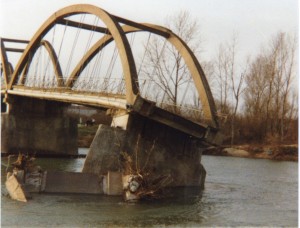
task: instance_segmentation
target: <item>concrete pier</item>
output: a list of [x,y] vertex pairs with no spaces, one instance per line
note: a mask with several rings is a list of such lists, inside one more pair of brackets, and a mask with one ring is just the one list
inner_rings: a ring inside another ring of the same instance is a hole
[[21,152],[28,153],[26,152],[48,155],[78,155],[77,140],[77,120],[70,118],[63,113],[68,105],[60,102],[51,101],[15,96],[10,96],[5,100],[9,104],[7,113],[1,113],[1,153],[17,153]]
[[205,170],[201,163],[202,147],[201,140],[175,129],[142,116],[136,113],[121,113],[115,115],[113,119],[112,127],[103,125],[100,125],[91,146],[84,165],[83,172],[92,173],[99,175],[106,175],[109,171],[113,171],[121,172],[125,175],[133,172],[140,173],[149,173],[153,176],[170,176],[172,179],[170,186],[198,186],[203,188],[206,174]]

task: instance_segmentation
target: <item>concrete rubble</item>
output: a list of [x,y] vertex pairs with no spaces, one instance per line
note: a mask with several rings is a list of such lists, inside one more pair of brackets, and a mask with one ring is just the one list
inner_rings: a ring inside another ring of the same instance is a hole
[[27,158],[23,155],[19,155],[18,160],[13,163],[14,167],[12,171],[7,173],[6,188],[11,198],[18,201],[26,202],[32,197],[32,193],[62,193],[97,194],[103,194],[113,196],[123,196],[125,201],[135,202],[143,198],[156,196],[157,192],[169,184],[171,179],[168,177],[161,176],[155,179],[150,180],[149,175],[142,176],[142,175],[127,174],[117,171],[108,171],[106,175],[98,175],[94,173],[76,172],[52,171],[43,171],[41,167],[37,166],[32,163],[32,158]]
[[69,193],[92,194],[102,194],[114,196],[120,196],[124,195],[126,201],[139,200],[138,196],[134,194],[137,190],[139,186],[138,182],[134,180],[132,176],[128,175],[123,175],[119,172],[108,172],[107,175],[102,176],[98,176],[92,173],[65,172],[59,171],[44,171],[28,173],[24,176],[24,170],[14,170],[14,173],[8,172],[6,183],[5,183],[8,193],[12,199],[19,201],[26,202],[31,198],[32,198],[30,193]]

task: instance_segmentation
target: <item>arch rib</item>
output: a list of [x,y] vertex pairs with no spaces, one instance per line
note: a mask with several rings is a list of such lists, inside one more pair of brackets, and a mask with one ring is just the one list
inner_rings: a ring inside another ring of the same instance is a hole
[[[72,87],[75,82],[78,78],[81,73],[96,54],[100,51],[111,42],[114,40],[112,36],[110,35],[106,35],[103,37],[94,44],[82,58],[76,66],[70,76],[66,84],[67,87]],[[138,31],[142,31],[137,28],[132,27],[127,25],[123,25],[125,26],[122,26],[122,30],[123,30],[125,34],[128,33]]]
[[1,64],[2,64],[1,66],[1,70],[4,78],[5,86],[6,90],[8,87],[10,74],[12,73],[10,68],[9,65],[9,64],[5,48],[3,39],[1,37]]
[[[64,86],[64,82],[63,80],[61,67],[57,56],[55,51],[52,45],[48,41],[44,40],[42,40],[39,45],[38,47],[44,46],[47,51],[48,52],[52,63],[54,68],[55,75],[57,82],[58,87],[62,87]],[[25,72],[22,76],[20,80],[20,82],[23,86],[25,79],[26,73],[27,73],[29,68],[31,64],[32,59],[31,57],[25,67]],[[36,51],[38,48],[35,49],[35,50]],[[34,54],[33,52],[32,54]]]
[[198,61],[192,50],[188,47],[184,41],[172,32],[170,36],[167,40],[176,48],[183,58],[190,71],[201,101],[203,109],[204,116],[210,121],[212,126],[219,129],[218,119],[216,113],[216,109],[213,97],[207,80],[203,70]]
[[82,4],[66,7],[58,11],[48,18],[35,34],[26,48],[17,65],[8,88],[11,89],[17,78],[20,74],[24,68],[29,57],[29,53],[34,51],[38,47],[39,43],[42,38],[52,27],[57,22],[66,17],[77,14],[86,13],[92,14],[97,16],[105,23],[116,43],[117,48],[118,48],[123,69],[126,85],[126,99],[129,104],[133,104],[137,95],[139,90],[137,84],[135,83],[137,80],[137,74],[133,57],[130,47],[129,43],[124,32],[121,27],[117,22],[115,18],[105,11],[97,7],[90,5]]
[[[161,35],[167,39],[179,52],[185,61],[190,71],[202,104],[203,108],[204,115],[206,119],[210,120],[212,127],[219,128],[218,122],[214,100],[208,83],[204,73],[197,59],[186,43],[175,34],[169,30],[163,27],[149,24],[141,24],[140,28],[151,28],[148,30],[142,30],[139,28],[128,25],[124,25],[122,28],[125,34],[133,32],[144,31],[152,32],[154,30],[162,30]],[[71,87],[75,81],[76,81],[80,74],[87,65],[96,54],[108,44],[113,41],[112,36],[106,35],[93,45],[77,65],[74,69],[66,85]],[[165,34],[167,31],[169,34],[167,37]],[[159,36],[160,33],[156,32]]]
[[49,54],[55,71],[55,74],[57,81],[59,87],[63,87],[64,85],[63,77],[61,67],[57,56],[55,51],[53,47],[48,41],[42,39],[41,44],[42,45],[45,47]]

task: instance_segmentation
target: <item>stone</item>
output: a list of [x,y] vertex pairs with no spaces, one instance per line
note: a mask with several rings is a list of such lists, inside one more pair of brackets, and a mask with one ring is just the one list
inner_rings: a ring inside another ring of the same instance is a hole
[[232,156],[243,157],[247,157],[249,156],[249,152],[248,152],[244,150],[232,148],[225,148],[223,151]]
[[128,202],[134,202],[139,200],[140,198],[138,195],[134,194],[127,190],[126,192],[125,190],[124,200]]

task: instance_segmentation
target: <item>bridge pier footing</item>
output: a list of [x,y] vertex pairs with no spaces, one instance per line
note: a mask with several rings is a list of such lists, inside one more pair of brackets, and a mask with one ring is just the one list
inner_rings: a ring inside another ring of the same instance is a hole
[[201,163],[202,147],[201,140],[193,137],[175,129],[142,116],[136,113],[120,113],[115,115],[111,126],[100,125],[92,143],[83,168],[83,172],[95,173],[99,175],[106,175],[109,171],[113,171],[121,172],[125,175],[132,174],[139,174],[143,175],[147,173],[153,177],[164,176],[169,176],[172,180],[169,187],[190,186],[196,186],[203,190],[206,172]]
[[12,154],[21,152],[26,153],[36,153],[40,155],[66,156],[78,154],[77,141],[77,121],[69,117],[64,114],[65,110],[68,105],[58,102],[14,96],[9,96],[6,100],[9,108],[7,113],[2,113],[1,130],[1,152]]

